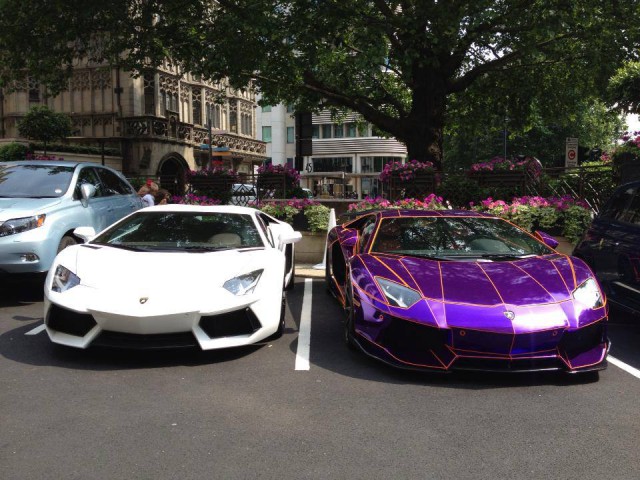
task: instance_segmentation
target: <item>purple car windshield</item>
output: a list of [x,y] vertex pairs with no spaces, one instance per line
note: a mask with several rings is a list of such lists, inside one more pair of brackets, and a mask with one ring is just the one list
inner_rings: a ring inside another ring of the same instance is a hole
[[452,260],[470,260],[485,259],[489,261],[504,260],[549,254],[554,253],[551,249],[515,226],[501,219],[482,217],[395,217],[382,219],[369,252],[385,253]]

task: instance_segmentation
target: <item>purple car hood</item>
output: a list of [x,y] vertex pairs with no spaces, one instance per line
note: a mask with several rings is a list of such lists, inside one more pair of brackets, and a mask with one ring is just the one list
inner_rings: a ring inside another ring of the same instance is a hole
[[[574,289],[592,275],[589,270],[581,260],[561,255],[549,255],[512,261],[481,262],[471,261],[439,261],[414,257],[405,257],[369,254],[358,256],[352,265],[355,280],[364,278],[358,272],[363,273],[367,271],[371,277],[381,277],[407,286],[421,293],[424,298],[450,304],[461,304],[483,306],[507,305],[522,306],[557,303],[569,300]],[[366,289],[376,297],[381,298],[371,289]]]

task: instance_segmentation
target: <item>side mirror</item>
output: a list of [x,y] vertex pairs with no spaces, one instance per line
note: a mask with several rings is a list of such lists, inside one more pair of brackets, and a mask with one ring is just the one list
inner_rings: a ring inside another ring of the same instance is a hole
[[285,232],[281,233],[279,237],[279,241],[281,245],[291,244],[299,242],[302,238],[302,234],[298,231],[293,231],[291,232]]
[[93,227],[79,227],[73,230],[74,235],[82,239],[84,243],[88,242],[89,241],[96,236],[96,233]]
[[85,183],[80,186],[80,190],[82,198],[85,201],[92,197],[96,194],[96,188],[93,184]]
[[553,249],[555,249],[559,244],[559,242],[552,236],[544,232],[540,231],[536,231],[535,233],[535,237],[546,245]]

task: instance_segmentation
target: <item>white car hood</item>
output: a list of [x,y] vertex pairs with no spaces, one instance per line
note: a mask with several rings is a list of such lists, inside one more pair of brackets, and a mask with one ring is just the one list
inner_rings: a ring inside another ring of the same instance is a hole
[[151,293],[172,292],[173,296],[183,293],[190,296],[201,294],[221,286],[227,279],[262,268],[265,250],[239,251],[233,250],[201,253],[165,252],[135,252],[117,248],[98,246],[79,246],[75,248],[75,265],[66,267],[73,270],[80,278],[83,285],[105,291],[117,291],[142,295]]

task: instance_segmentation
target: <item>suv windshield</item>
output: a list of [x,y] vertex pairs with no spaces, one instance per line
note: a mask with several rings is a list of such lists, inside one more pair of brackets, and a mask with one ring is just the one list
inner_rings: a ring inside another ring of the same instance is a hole
[[28,165],[22,165],[2,164],[0,167],[0,197],[19,198],[50,198],[61,197],[67,191],[73,175],[74,170],[74,166]]
[[466,259],[507,260],[533,255],[553,254],[552,250],[523,231],[501,219],[478,217],[398,217],[382,219],[371,249],[372,252],[390,253],[395,254],[465,260]]

